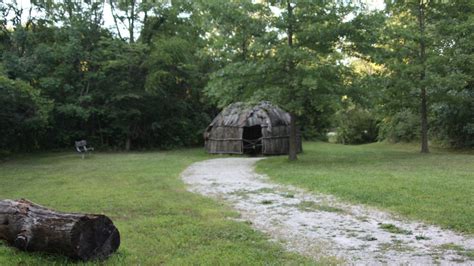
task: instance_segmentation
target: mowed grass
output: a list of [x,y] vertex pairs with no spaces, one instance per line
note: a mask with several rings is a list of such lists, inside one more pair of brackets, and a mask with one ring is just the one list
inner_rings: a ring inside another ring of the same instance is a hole
[[302,187],[311,190],[335,195],[344,200],[371,205],[392,211],[401,214],[406,217],[439,225],[443,227],[470,234],[474,234],[474,154],[468,152],[457,153],[440,150],[433,150],[431,154],[420,154],[418,146],[409,144],[393,144],[379,143],[355,146],[342,145],[317,142],[305,142],[304,151],[296,162],[289,162],[285,156],[274,157],[258,162],[257,171],[265,173],[277,181]]
[[[74,153],[55,153],[31,155],[0,163],[0,198],[27,198],[35,202],[57,210],[73,212],[102,213],[111,217],[121,233],[121,245],[117,253],[101,264],[116,265],[154,265],[165,264],[178,265],[201,264],[209,265],[228,264],[240,265],[283,264],[301,264],[314,263],[299,256],[284,251],[280,246],[269,241],[264,235],[253,230],[246,223],[233,221],[238,215],[226,206],[207,198],[187,192],[179,176],[180,172],[193,162],[209,158],[201,148],[168,152],[126,153],[96,153],[84,160]],[[0,265],[53,265],[74,263],[64,257],[22,252],[10,247],[0,240]]]

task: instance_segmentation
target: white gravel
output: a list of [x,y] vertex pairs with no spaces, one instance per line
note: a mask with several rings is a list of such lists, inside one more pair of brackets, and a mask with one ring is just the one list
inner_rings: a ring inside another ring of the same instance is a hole
[[[459,264],[474,265],[474,261],[465,256],[466,250],[474,250],[474,238],[419,222],[405,220],[392,214],[362,205],[349,204],[329,195],[313,193],[290,186],[276,184],[270,181],[267,176],[256,174],[254,170],[254,163],[263,158],[227,158],[223,159],[214,159],[196,163],[192,165],[181,174],[190,191],[225,201],[241,213],[241,219],[250,222],[254,228],[264,232],[290,250],[317,259],[321,256],[335,256],[351,264],[439,264],[446,265]],[[391,233],[380,227],[391,224],[404,231],[403,233]]]

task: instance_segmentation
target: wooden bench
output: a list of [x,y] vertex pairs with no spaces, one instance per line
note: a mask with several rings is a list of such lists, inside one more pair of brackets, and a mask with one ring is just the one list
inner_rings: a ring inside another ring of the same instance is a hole
[[85,140],[81,140],[79,141],[75,141],[75,145],[76,151],[82,155],[82,159],[84,159],[86,153],[87,154],[89,152],[94,150],[94,148],[92,147],[88,147],[87,145],[87,141]]

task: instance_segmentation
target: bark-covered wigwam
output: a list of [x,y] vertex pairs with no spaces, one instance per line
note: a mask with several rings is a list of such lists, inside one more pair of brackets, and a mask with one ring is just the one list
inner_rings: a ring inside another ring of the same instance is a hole
[[[237,154],[242,154],[246,153],[253,154],[276,155],[281,154],[288,154],[289,148],[290,123],[291,119],[289,114],[278,107],[273,105],[270,102],[264,101],[252,106],[240,102],[232,104],[225,108],[211,123],[207,128],[204,134],[205,144],[206,150],[210,153]],[[300,135],[297,130],[297,151],[301,152],[302,148]]]
[[120,242],[120,236],[118,230],[107,216],[92,214],[81,214],[57,212],[23,199],[17,201],[16,200],[0,200],[0,240],[4,240],[9,244],[21,250],[34,252],[34,251],[65,255],[71,258],[85,261],[97,259],[105,259],[118,249]]

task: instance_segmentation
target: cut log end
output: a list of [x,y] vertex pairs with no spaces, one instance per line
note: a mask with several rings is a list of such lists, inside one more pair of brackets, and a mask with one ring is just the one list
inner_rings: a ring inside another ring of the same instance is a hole
[[72,230],[71,235],[72,239],[71,240],[73,246],[76,250],[75,253],[77,259],[85,260],[104,259],[117,250],[120,244],[120,237],[119,232],[108,217],[101,215],[97,215],[95,216],[85,216],[81,218],[79,222],[76,223]]
[[26,236],[20,235],[19,236],[18,235],[14,241],[14,246],[19,249],[25,251],[27,248],[28,244],[28,240]]

